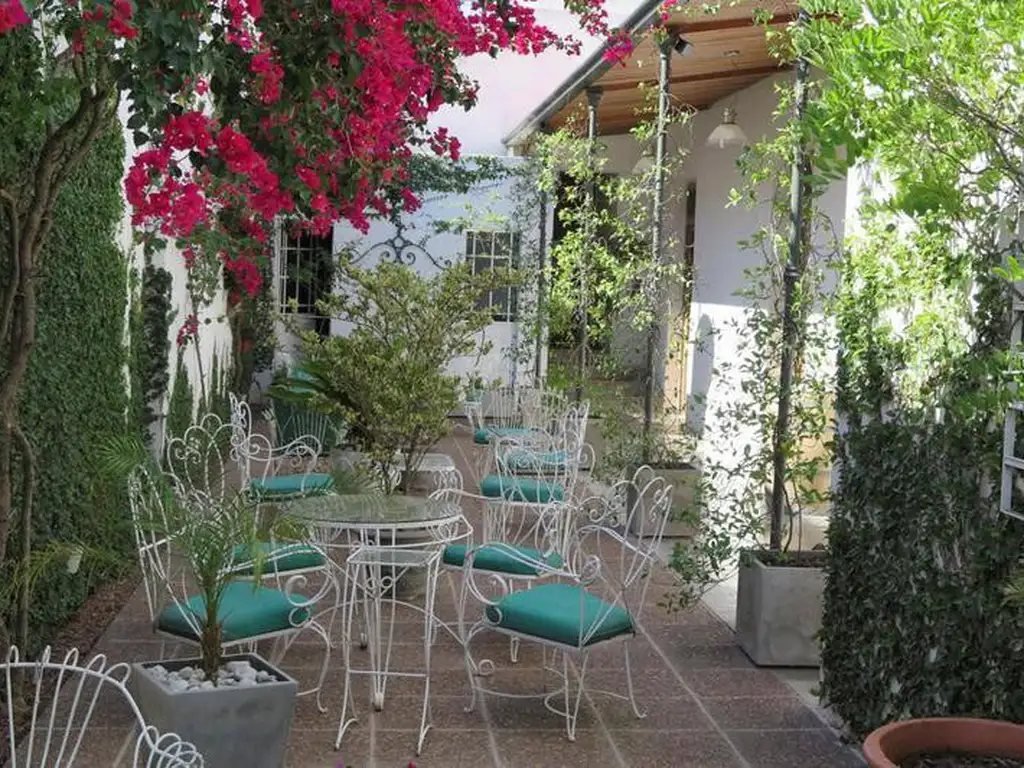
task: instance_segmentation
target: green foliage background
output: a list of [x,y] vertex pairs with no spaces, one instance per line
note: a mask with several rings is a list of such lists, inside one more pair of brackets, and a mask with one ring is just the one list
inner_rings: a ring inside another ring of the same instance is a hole
[[[129,354],[124,342],[128,271],[126,262],[114,239],[123,211],[121,180],[125,149],[119,129],[104,135],[58,198],[55,221],[42,261],[37,340],[32,353],[21,404],[23,423],[39,461],[33,549],[40,550],[52,541],[80,541],[92,547],[123,554],[122,562],[133,563],[125,491],[97,479],[96,448],[109,436],[139,430],[137,411],[129,408],[125,372]],[[41,647],[78,608],[97,583],[115,574],[109,566],[90,568],[87,562],[80,573],[71,577],[56,567],[41,574],[34,588],[31,636]],[[0,133],[0,153],[9,162],[17,162],[11,153],[19,150],[6,130]],[[10,259],[5,231],[0,238],[0,264],[5,271]]]
[[[828,77],[812,103],[805,129],[816,145],[816,173],[842,176],[857,161],[869,161],[876,177],[875,198],[861,205],[862,228],[845,252],[835,317],[840,332],[838,478],[831,523],[822,633],[823,696],[859,736],[892,720],[916,717],[970,715],[1024,722],[1024,627],[1021,610],[1004,599],[1020,561],[1024,524],[999,512],[1004,417],[1022,369],[1020,350],[1011,348],[1011,285],[1000,272],[1022,256],[1022,245],[1014,236],[1024,191],[1019,159],[1024,148],[1024,103],[1018,97],[1024,65],[1019,32],[1024,25],[1024,5],[986,0],[806,0],[807,9],[821,13],[794,41]],[[1024,451],[1019,430],[1015,456]],[[1022,509],[1019,485],[1013,504]]]

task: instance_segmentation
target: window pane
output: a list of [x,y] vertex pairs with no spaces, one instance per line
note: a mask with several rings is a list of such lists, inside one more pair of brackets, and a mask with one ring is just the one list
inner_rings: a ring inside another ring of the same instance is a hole
[[510,233],[506,232],[494,233],[494,248],[492,252],[496,256],[500,256],[507,257],[510,252]]

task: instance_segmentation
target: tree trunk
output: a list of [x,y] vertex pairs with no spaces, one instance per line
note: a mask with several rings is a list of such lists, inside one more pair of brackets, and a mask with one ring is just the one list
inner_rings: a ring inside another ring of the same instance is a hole
[[[34,276],[34,249],[22,245],[16,260],[20,263],[18,297],[14,305],[15,321],[10,342],[7,371],[0,384],[0,564],[6,560],[13,514],[12,440],[21,440],[18,436],[21,432],[18,415],[18,397],[27,369],[31,348],[35,341],[36,319],[36,288]],[[22,524],[31,525],[31,510],[22,507]]]

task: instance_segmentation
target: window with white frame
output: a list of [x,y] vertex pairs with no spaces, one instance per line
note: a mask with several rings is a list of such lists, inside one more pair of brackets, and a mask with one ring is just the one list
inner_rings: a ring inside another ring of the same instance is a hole
[[[472,230],[466,232],[466,257],[474,275],[482,274],[490,269],[511,269],[517,265],[519,248],[519,233],[509,231],[494,231]],[[518,287],[507,286],[487,293],[478,299],[478,307],[489,308],[496,322],[515,322],[518,311]]]
[[322,236],[302,231],[296,231],[285,223],[280,230],[278,260],[278,303],[281,311],[303,315],[315,316],[320,315],[315,304],[330,293],[332,285],[332,238],[330,234]]

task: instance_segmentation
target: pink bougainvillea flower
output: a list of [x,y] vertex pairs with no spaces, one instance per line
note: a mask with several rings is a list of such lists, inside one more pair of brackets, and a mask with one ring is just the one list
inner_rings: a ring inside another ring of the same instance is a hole
[[6,33],[19,26],[30,23],[31,19],[22,5],[21,0],[0,0],[0,34]]

